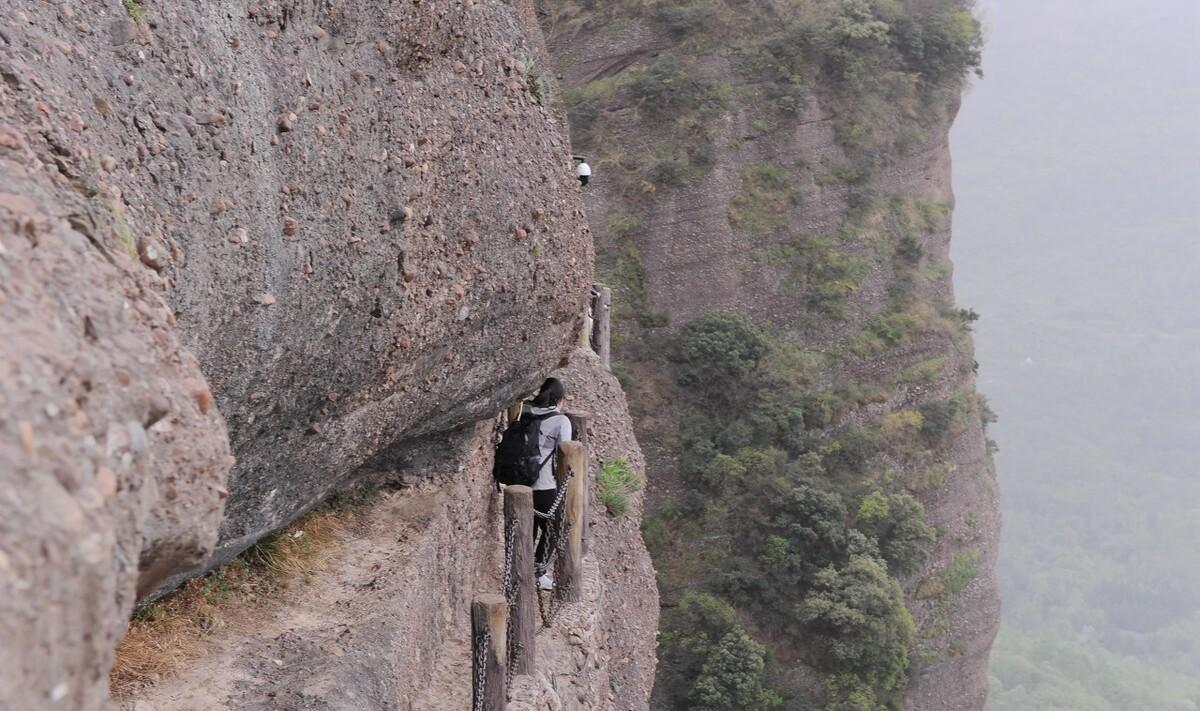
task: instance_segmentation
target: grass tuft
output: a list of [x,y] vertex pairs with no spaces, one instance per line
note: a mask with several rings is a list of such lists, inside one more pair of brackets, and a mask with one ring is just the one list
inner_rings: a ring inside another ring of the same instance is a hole
[[135,22],[139,26],[143,24],[143,9],[141,3],[137,0],[122,0],[124,8]]
[[597,496],[612,516],[617,517],[623,516],[628,512],[630,504],[630,496],[641,488],[642,482],[639,476],[633,470],[625,459],[616,459],[605,462],[600,473],[597,478]]

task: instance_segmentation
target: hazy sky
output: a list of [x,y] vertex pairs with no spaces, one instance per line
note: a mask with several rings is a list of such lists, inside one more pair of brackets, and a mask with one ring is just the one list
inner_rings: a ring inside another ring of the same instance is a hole
[[[1200,0],[986,0],[982,5],[988,41],[984,64],[986,78],[969,91],[952,137],[957,202],[953,253],[958,302],[983,314],[976,328],[981,387],[1002,417],[993,431],[1007,523],[1001,552],[1000,577],[1012,581],[1016,559],[1024,566],[1052,565],[1036,537],[1075,531],[1082,557],[1094,540],[1105,538],[1110,548],[1100,556],[1136,557],[1143,551],[1176,555],[1182,569],[1194,568],[1196,546],[1153,518],[1161,510],[1189,522],[1200,518],[1200,206]],[[1103,477],[1117,496],[1072,509],[1071,492],[1083,501]],[[1028,610],[1012,587],[1005,591],[1005,625]],[[1149,608],[1153,602],[1131,597],[1129,606]]]

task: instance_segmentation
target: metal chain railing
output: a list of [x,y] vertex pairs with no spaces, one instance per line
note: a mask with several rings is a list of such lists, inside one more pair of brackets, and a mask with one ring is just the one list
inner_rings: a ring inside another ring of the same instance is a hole
[[[575,474],[573,468],[568,468],[566,476],[560,484],[557,496],[549,511],[545,513],[535,511],[536,516],[549,520],[543,534],[547,541],[547,555],[543,566],[548,570],[552,569],[559,556],[563,554],[568,542],[568,527],[565,516],[560,515],[560,510],[566,496],[568,485]],[[544,591],[538,588],[538,606],[544,629],[551,627],[562,606],[561,599],[569,590],[562,580],[556,580],[556,590]]]
[[574,469],[568,466],[567,475],[559,485],[555,500],[550,509],[545,513],[535,510],[535,516],[545,519],[553,519],[564,500],[567,492],[567,486],[575,474]]
[[491,636],[489,631],[485,629],[482,633],[477,635],[475,641],[475,672],[473,682],[473,711],[484,711],[487,687],[487,660],[488,651],[491,645]]
[[502,593],[511,608],[515,595],[515,578],[513,568],[515,540],[517,529],[514,521],[509,521],[505,537],[504,560],[502,575]]
[[523,647],[517,639],[515,627],[516,616],[514,610],[516,602],[516,577],[513,568],[517,529],[516,521],[509,521],[505,538],[504,567],[502,577],[502,592],[507,603],[508,611],[506,623],[507,635],[507,656],[506,679],[507,686],[511,688],[512,680],[516,669],[519,665]]

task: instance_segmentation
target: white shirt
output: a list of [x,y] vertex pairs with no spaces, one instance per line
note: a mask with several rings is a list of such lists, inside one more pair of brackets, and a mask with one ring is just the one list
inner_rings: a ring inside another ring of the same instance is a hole
[[577,176],[591,176],[591,169],[587,162],[581,162],[577,168]]

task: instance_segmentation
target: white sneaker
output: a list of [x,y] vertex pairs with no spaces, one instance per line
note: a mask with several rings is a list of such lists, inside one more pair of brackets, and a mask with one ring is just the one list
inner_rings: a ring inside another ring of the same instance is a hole
[[547,574],[543,574],[538,580],[538,585],[541,590],[547,590],[545,591],[553,590],[554,586],[554,580]]

